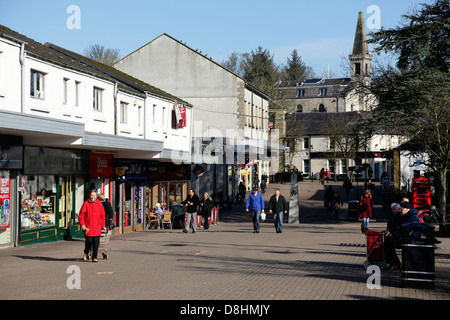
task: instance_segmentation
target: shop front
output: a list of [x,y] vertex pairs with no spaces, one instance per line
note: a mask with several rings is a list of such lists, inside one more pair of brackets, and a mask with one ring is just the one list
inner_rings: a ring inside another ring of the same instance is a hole
[[190,173],[190,165],[176,165],[172,163],[166,163],[143,160],[121,159],[114,159],[114,181],[116,185],[113,208],[117,208],[115,221],[117,228],[116,232],[124,233],[143,230],[147,222],[147,213],[153,211],[159,202],[164,209],[170,210],[172,201],[182,201],[187,197],[189,185]]
[[23,152],[22,137],[12,136],[0,135],[0,246],[5,246],[14,245],[16,241],[17,220],[13,218],[17,216],[18,209],[17,206],[17,189],[16,184],[18,171],[22,169],[23,165]]
[[158,170],[158,162],[153,161],[129,159],[114,159],[114,179],[116,184],[114,202],[113,208],[117,208],[115,223],[118,228],[117,232],[125,233],[135,231],[143,230],[145,225],[147,206],[146,195],[145,191],[148,185],[147,176],[148,172]]
[[20,201],[19,230],[19,241],[21,245],[83,237],[78,218],[79,209],[86,198],[87,185],[89,177],[89,152],[76,150],[70,150],[40,147],[24,146],[24,167],[23,174],[19,177],[18,190]]
[[[102,194],[105,196],[105,200],[110,202],[114,209],[114,198],[115,194],[113,191],[115,187],[114,178],[113,180],[114,172],[114,158],[113,154],[103,153],[90,153],[90,173],[89,190],[95,190],[98,194]],[[115,221],[115,216],[114,216],[113,221]],[[115,215],[115,210],[113,210],[114,214]]]
[[172,201],[180,202],[178,201],[184,201],[187,197],[191,172],[190,171],[191,166],[182,164],[181,165],[177,165],[171,162],[166,163],[162,162],[158,164],[158,170],[150,171],[148,173],[148,184],[146,188],[146,193],[147,203],[146,207],[153,210],[158,202],[160,205],[170,210]]

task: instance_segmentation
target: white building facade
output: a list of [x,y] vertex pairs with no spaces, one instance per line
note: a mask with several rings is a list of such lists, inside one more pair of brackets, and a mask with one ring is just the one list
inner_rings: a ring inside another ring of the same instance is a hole
[[[15,245],[64,239],[82,236],[78,222],[78,213],[82,204],[86,200],[88,191],[94,189],[103,194],[111,201],[116,213],[114,221],[118,227],[116,232],[125,232],[144,228],[146,219],[146,210],[151,208],[158,202],[168,205],[171,200],[180,200],[187,192],[189,181],[189,168],[175,165],[180,154],[191,150],[192,105],[170,94],[118,71],[51,44],[41,44],[0,24],[0,174],[4,186],[1,190],[0,199],[1,204],[0,245]],[[170,177],[169,171],[178,172],[178,178]]]
[[[269,162],[262,156],[268,144],[268,114],[269,98],[266,94],[251,86],[243,79],[212,60],[205,55],[168,35],[163,34],[130,54],[115,64],[116,68],[146,82],[153,83],[162,89],[175,94],[193,105],[193,136],[195,140],[191,161],[195,164],[203,164],[206,176],[213,170],[217,171],[210,179],[201,177],[206,184],[203,190],[199,184],[198,192],[207,191],[216,195],[221,193],[220,201],[233,201],[237,182],[243,178],[240,170],[244,171],[247,187],[250,188],[255,174],[260,181],[264,173],[268,174]],[[249,148],[258,148],[249,159]],[[210,160],[220,165],[214,168],[209,165]],[[215,150],[215,157],[210,158],[211,150]]]

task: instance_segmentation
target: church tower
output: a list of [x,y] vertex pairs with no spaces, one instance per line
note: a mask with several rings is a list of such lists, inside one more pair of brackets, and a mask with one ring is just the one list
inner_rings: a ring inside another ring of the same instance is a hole
[[359,12],[358,18],[353,47],[353,51],[349,58],[351,66],[351,79],[354,80],[363,77],[368,81],[370,81],[370,75],[371,61],[373,56],[369,54],[368,46],[366,36],[364,20],[363,12]]

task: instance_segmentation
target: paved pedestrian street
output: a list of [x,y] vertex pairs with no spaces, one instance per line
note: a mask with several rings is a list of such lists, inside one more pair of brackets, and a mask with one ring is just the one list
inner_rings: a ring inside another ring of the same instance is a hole
[[[252,301],[252,312],[263,312],[263,305],[288,300],[340,300],[399,299],[448,300],[450,296],[450,238],[442,237],[435,254],[436,286],[434,290],[401,287],[401,271],[387,271],[369,272],[364,266],[366,258],[366,239],[360,230],[360,222],[345,220],[346,204],[341,210],[341,217],[338,221],[323,206],[324,186],[317,182],[299,182],[300,224],[288,224],[285,216],[283,233],[276,233],[270,217],[262,224],[260,233],[253,233],[250,215],[239,205],[221,215],[219,224],[212,225],[208,231],[201,228],[195,233],[185,234],[176,229],[150,230],[112,236],[109,245],[109,258],[95,263],[82,261],[84,243],[83,239],[0,249],[0,300],[91,300],[178,300],[189,301],[191,310],[178,308],[171,312],[207,312],[196,308],[200,306],[199,301]],[[385,229],[387,213],[382,210],[379,199],[375,199],[375,210],[370,229],[381,231]],[[271,184],[264,195],[266,203],[276,187],[280,187],[282,193],[289,199],[289,184]],[[341,187],[341,183],[332,183],[337,190]],[[228,312],[232,313],[232,306],[228,306]],[[256,311],[258,300],[261,304]],[[225,313],[225,305],[220,312]]]

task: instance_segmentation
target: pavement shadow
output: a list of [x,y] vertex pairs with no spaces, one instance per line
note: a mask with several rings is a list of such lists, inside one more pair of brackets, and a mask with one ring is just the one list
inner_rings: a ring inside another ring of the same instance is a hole
[[59,258],[40,256],[30,256],[18,255],[14,255],[14,257],[15,257],[27,260],[33,260],[44,261],[55,262],[74,261],[81,261],[84,259],[80,258]]

